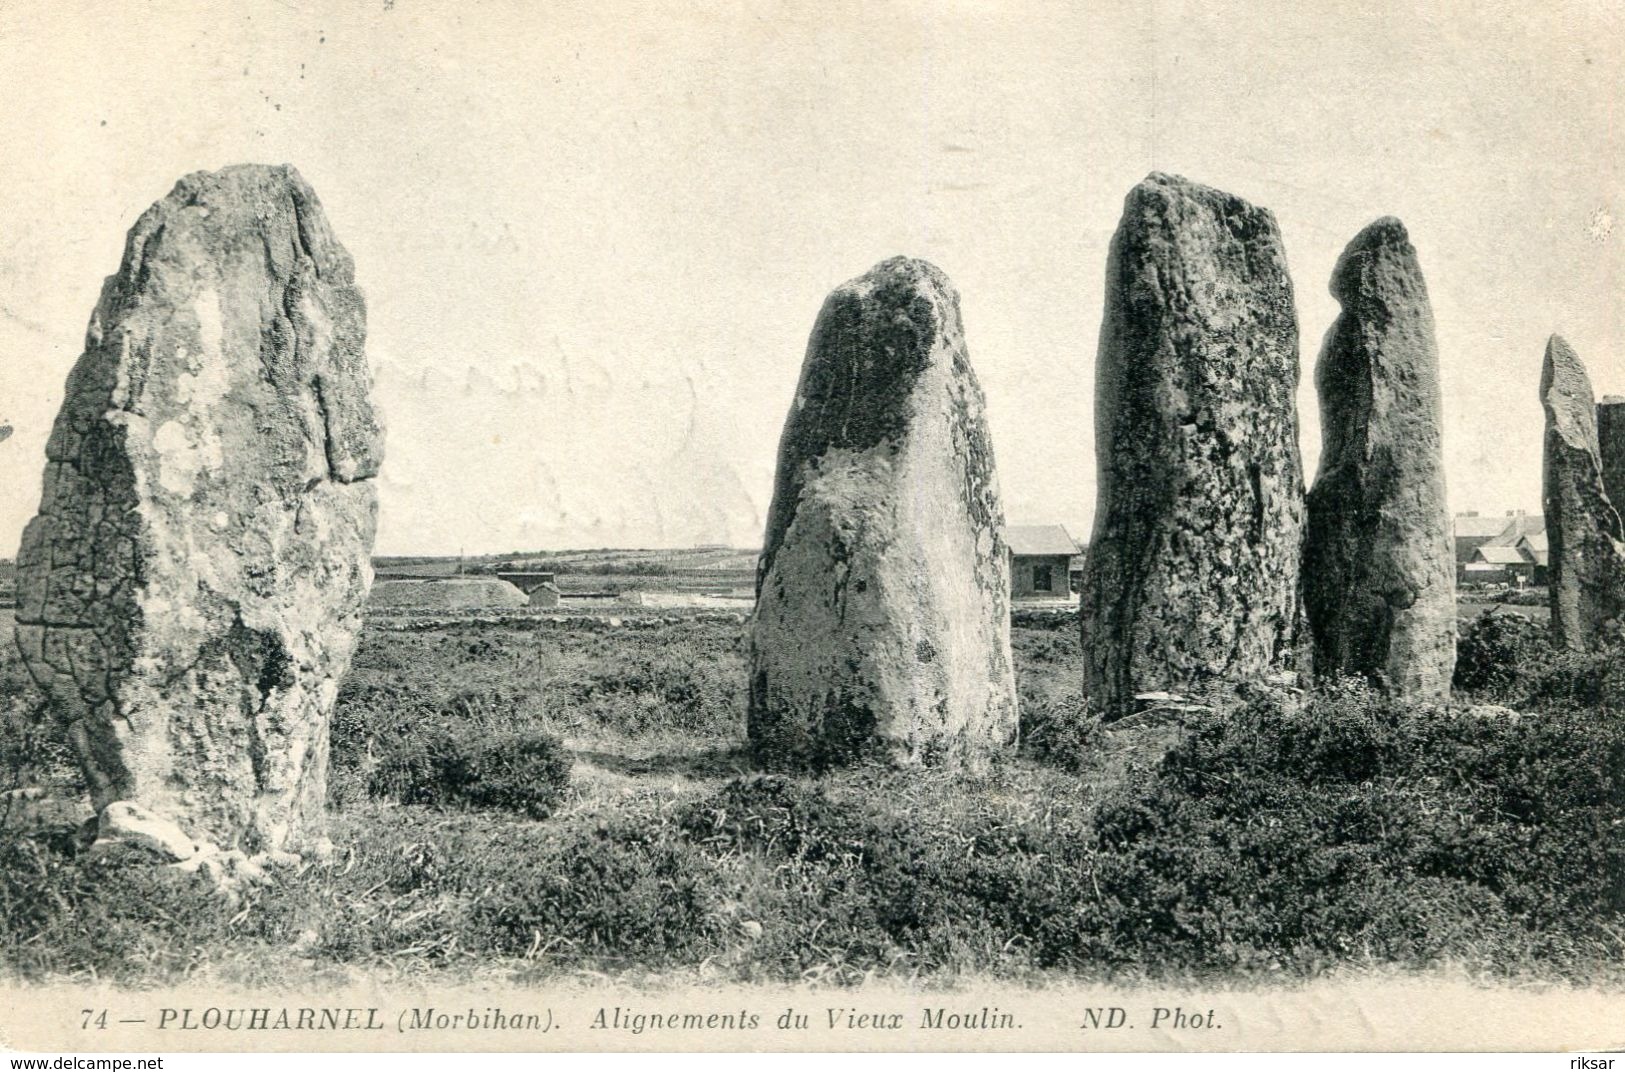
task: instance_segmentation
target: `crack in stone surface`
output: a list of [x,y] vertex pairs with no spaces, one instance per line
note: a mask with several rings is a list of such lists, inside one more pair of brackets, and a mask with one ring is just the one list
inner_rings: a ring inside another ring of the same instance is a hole
[[105,284],[50,439],[40,512],[28,526],[18,560],[18,645],[87,774],[97,808],[125,799],[224,849],[296,849],[324,841],[325,733],[330,706],[353,649],[368,587],[383,434],[370,403],[371,377],[364,358],[365,312],[349,256],[334,238],[315,196],[293,168],[247,165],[187,176],[131,228],[120,271]]

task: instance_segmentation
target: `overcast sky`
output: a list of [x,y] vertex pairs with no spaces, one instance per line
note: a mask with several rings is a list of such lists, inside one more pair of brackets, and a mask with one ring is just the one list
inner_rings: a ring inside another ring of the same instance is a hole
[[0,446],[0,555],[9,555],[38,504],[45,440],[103,277],[116,270],[126,229],[184,173],[240,162],[294,163],[317,191],[369,297],[369,352],[389,433],[378,550],[387,553],[760,542],[777,442],[815,314],[828,290],[894,253],[931,259],[959,286],[971,358],[985,389],[1009,520],[1062,523],[1086,539],[1094,505],[1092,394],[1107,245],[1128,189],[1152,169],[1184,174],[1272,209],[1281,224],[1298,298],[1304,373],[1300,404],[1309,474],[1320,452],[1312,367],[1336,310],[1326,285],[1340,248],[1372,218],[1397,214],[1408,226],[1432,292],[1446,397],[1445,450],[1454,509],[1539,509],[1542,418],[1536,391],[1545,336],[1562,332],[1588,364],[1598,394],[1625,392],[1623,19],[1613,2],[1486,3],[1428,15],[1407,4],[1181,2],[553,3],[310,2],[117,4],[8,0],[0,12],[0,422],[16,429]]

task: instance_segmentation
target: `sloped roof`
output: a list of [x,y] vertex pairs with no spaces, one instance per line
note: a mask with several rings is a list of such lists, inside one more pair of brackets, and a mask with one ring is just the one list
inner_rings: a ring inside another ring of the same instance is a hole
[[1497,535],[1496,543],[1515,544],[1518,538],[1544,532],[1546,527],[1544,515],[1519,515],[1506,519],[1503,530]]
[[1498,536],[1507,526],[1507,519],[1503,517],[1489,517],[1474,515],[1459,515],[1454,518],[1454,533],[1457,538],[1486,538]]
[[1518,541],[1517,547],[1538,566],[1549,567],[1549,539],[1545,531],[1524,536]]
[[1500,565],[1522,564],[1529,561],[1517,547],[1497,544],[1486,544],[1478,548],[1474,559],[1493,564]]
[[1011,525],[1003,528],[1003,534],[1012,554],[1030,556],[1073,556],[1080,550],[1063,525]]

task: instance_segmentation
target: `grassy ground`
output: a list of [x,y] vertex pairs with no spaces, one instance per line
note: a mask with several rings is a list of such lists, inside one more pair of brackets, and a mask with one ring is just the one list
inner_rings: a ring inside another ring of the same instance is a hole
[[[93,976],[141,984],[194,976],[252,984],[389,977],[540,979],[587,973],[629,981],[953,981],[957,979],[1304,979],[1351,971],[1450,967],[1484,977],[1625,983],[1625,677],[1613,656],[1580,660],[1547,653],[1530,625],[1495,623],[1464,643],[1476,697],[1542,713],[1522,720],[1447,710],[1401,710],[1353,684],[1326,691],[1300,710],[1267,695],[1184,729],[1168,723],[1101,728],[1081,715],[1079,652],[1073,627],[1015,629],[1025,746],[977,777],[866,767],[815,780],[755,776],[744,747],[742,634],[739,626],[689,621],[640,631],[518,622],[408,630],[369,628],[335,713],[332,743],[333,860],[282,873],[274,886],[229,902],[175,871],[87,859],[69,827],[9,838],[0,852],[0,948],[11,971],[32,978]],[[10,656],[0,657],[0,687],[20,709],[26,689]],[[61,780],[61,754],[45,748],[34,766]]]

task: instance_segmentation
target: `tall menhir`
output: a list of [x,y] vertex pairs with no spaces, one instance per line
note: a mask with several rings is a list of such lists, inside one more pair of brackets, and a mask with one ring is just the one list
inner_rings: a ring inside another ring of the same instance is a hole
[[1299,374],[1297,324],[1282,242],[1272,213],[1220,191],[1164,174],[1152,174],[1130,192],[1108,256],[1106,303],[1096,368],[1096,446],[1098,474],[1096,521],[1083,573],[1081,615],[1089,704],[1109,718],[1129,712],[1137,694],[1172,691],[1213,697],[1299,666],[1302,631],[1299,573],[1305,511],[1295,398]]
[[18,643],[80,763],[103,824],[136,808],[193,842],[248,852],[323,848],[329,713],[355,644],[368,588],[383,435],[373,413],[364,347],[365,311],[350,257],[335,238],[315,194],[293,168],[246,165],[188,175],[134,224],[118,273],[106,281],[49,441],[41,511],[26,529],[18,561]]
[[1002,509],[980,387],[968,361],[956,290],[939,270],[923,261],[894,258],[834,290],[817,319],[779,448],[777,473],[758,576],[758,600],[749,635],[749,734],[759,759],[770,767],[817,768],[871,756],[902,762],[976,763],[988,750],[1013,743],[1018,719],[1009,632],[1009,570]]
[[1428,293],[1414,249],[1400,220],[1384,217],[1361,231],[1345,250],[1332,275],[1331,292],[1343,308],[1325,340],[1316,375],[1322,414],[1323,449],[1319,472],[1308,498],[1308,526],[1303,577],[1317,676],[1355,673],[1377,682],[1396,698],[1439,702],[1449,697],[1456,653],[1455,563],[1444,476],[1438,358]]

